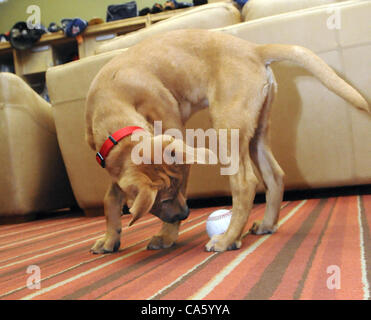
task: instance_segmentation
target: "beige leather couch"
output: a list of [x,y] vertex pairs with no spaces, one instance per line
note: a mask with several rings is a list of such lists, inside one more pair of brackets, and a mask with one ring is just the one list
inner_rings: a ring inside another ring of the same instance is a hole
[[0,147],[1,151],[0,164],[0,221],[11,220],[25,216],[29,216],[36,211],[46,211],[73,206],[75,202],[58,145],[51,106],[35,92],[19,77],[11,73],[0,73]]
[[[274,154],[286,173],[285,181],[287,189],[299,189],[362,184],[371,183],[371,118],[356,110],[325,88],[302,68],[285,62],[277,64],[273,67],[278,83],[278,94],[273,108],[271,137]],[[371,12],[371,3],[362,1],[346,1],[337,3],[284,13],[227,26],[217,29],[257,43],[289,43],[302,45],[311,49],[324,59],[342,76],[353,85],[371,102],[369,87],[371,82],[369,68],[371,52],[369,16]],[[47,73],[47,81],[52,102],[57,131],[63,156],[77,201],[86,212],[92,211],[102,206],[102,199],[109,182],[109,178],[104,170],[99,167],[95,160],[94,152],[90,150],[84,140],[84,106],[86,93],[94,76],[105,63],[121,51],[114,50],[62,66],[50,69]],[[210,166],[196,166],[192,167],[188,191],[189,197],[194,198],[229,194],[228,177],[219,175],[218,167]],[[209,127],[207,109],[195,115],[188,123],[187,127],[204,128]],[[334,11],[341,16],[341,29],[329,28],[327,22]],[[127,47],[125,36],[114,42],[121,41],[121,48]],[[99,51],[109,50],[106,44]]]
[[[285,189],[303,189],[365,184],[371,183],[371,117],[353,108],[346,102],[328,90],[301,67],[287,62],[271,64],[278,84],[278,92],[272,110],[271,140],[273,152],[285,173]],[[226,32],[256,43],[281,43],[302,45],[314,51],[360,92],[371,103],[371,81],[370,67],[371,47],[371,1],[347,1],[279,14],[268,17],[261,17],[262,11],[257,9],[260,3],[265,9],[268,3],[280,3],[286,7],[289,0],[267,0],[247,2],[251,10],[245,9],[251,21],[216,30]],[[228,177],[218,175],[214,168],[206,168],[194,166],[188,189],[196,195],[208,195],[229,193]],[[191,119],[189,126],[200,127],[207,116],[207,111],[202,111]],[[337,29],[332,19],[335,12],[340,19],[340,29]],[[198,179],[204,174],[211,179]],[[281,7],[276,7],[279,13]]]

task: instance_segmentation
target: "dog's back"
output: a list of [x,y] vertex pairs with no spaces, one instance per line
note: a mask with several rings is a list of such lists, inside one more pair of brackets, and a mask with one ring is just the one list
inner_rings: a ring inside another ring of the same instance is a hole
[[[215,90],[214,83],[218,83],[218,79],[224,77],[227,70],[242,63],[249,63],[252,73],[264,74],[265,68],[255,50],[256,45],[227,34],[202,30],[178,30],[165,33],[144,41],[130,48],[107,63],[99,72],[93,81],[88,93],[86,107],[87,141],[94,150],[93,127],[99,125],[92,122],[106,122],[107,116],[106,108],[110,109],[109,114],[126,112],[127,108],[134,107],[142,111],[146,102],[154,104],[171,106],[176,103],[180,105],[179,109],[182,109],[182,104],[186,103],[193,107],[202,107],[206,105],[205,101],[210,94],[210,90]],[[94,130],[98,132],[103,130]]]
[[[101,69],[94,80],[88,93],[86,108],[87,132],[87,139],[91,147],[95,149],[92,127],[101,125],[103,130],[94,130],[106,134],[107,121],[111,123],[120,114],[131,108],[135,108],[146,118],[146,111],[155,108],[161,113],[158,118],[168,115],[175,117],[179,112],[184,122],[191,112],[184,112],[190,105],[195,111],[198,106],[204,106],[207,99],[212,100],[222,91],[227,92],[232,90],[236,82],[248,88],[253,87],[253,91],[261,90],[255,84],[269,81],[266,68],[272,61],[289,60],[296,62],[311,72],[328,88],[363,110],[369,111],[368,104],[359,93],[346,83],[329,67],[322,60],[309,50],[298,46],[282,45],[257,45],[225,33],[205,30],[178,30],[165,33],[143,41],[114,58]],[[107,114],[112,115],[107,120]],[[176,127],[181,124],[173,123]],[[232,80],[226,82],[224,78]]]

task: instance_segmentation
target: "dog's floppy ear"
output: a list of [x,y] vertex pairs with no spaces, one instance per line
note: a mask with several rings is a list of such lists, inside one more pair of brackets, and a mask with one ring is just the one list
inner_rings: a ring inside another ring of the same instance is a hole
[[207,148],[201,147],[195,148],[186,144],[183,140],[167,135],[160,135],[153,138],[154,146],[158,145],[160,140],[162,144],[162,151],[163,159],[166,164],[195,164],[193,163],[202,164],[217,164],[217,157],[213,151]]
[[129,227],[130,226],[142,216],[150,211],[155,201],[157,193],[157,190],[149,186],[145,186],[141,188],[140,188],[138,193],[130,209],[129,210],[132,215],[132,219],[129,223]]
[[118,183],[123,192],[127,194],[129,199],[127,203],[129,210],[132,215],[132,218],[128,225],[130,226],[145,214],[149,213],[155,201],[157,194],[158,190],[146,181],[142,181],[141,176],[137,176],[136,178],[130,177],[122,178]]

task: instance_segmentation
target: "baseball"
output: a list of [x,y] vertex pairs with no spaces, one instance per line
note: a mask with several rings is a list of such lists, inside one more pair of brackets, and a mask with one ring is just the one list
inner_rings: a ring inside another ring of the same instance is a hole
[[232,214],[232,211],[227,209],[220,209],[211,213],[206,222],[206,230],[209,237],[212,238],[212,236],[221,234],[225,233],[230,223],[231,218]]

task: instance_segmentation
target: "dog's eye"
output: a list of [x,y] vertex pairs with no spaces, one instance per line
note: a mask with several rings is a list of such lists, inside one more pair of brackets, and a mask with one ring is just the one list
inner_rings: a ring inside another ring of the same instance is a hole
[[161,203],[169,202],[173,200],[173,198],[171,197],[165,197],[161,199]]

